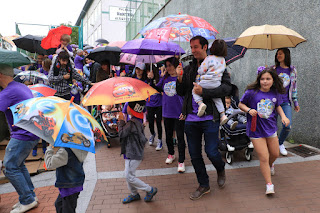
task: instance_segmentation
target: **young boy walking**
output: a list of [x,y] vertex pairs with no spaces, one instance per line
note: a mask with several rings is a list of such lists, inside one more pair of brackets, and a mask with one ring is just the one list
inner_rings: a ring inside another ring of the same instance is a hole
[[45,154],[45,164],[48,169],[56,169],[56,181],[55,185],[59,190],[59,194],[57,200],[55,201],[56,213],[75,213],[77,205],[77,200],[80,193],[83,189],[83,186],[85,178],[85,174],[83,168],[83,163],[86,157],[88,152],[86,151],[70,148],[61,148],[54,154],[53,148],[49,145]]
[[131,119],[126,123],[123,115],[121,111],[119,114],[119,134],[121,146],[121,152],[124,156],[125,162],[125,175],[129,190],[130,190],[130,195],[123,200],[124,204],[141,199],[138,190],[146,191],[146,195],[144,199],[145,202],[150,202],[155,194],[157,193],[157,188],[150,186],[136,177],[135,173],[137,168],[140,164],[142,160],[143,156],[145,143],[148,141],[144,134],[143,123],[143,111],[145,107],[145,101],[138,101],[136,102],[129,102],[127,109],[128,114],[131,115]]

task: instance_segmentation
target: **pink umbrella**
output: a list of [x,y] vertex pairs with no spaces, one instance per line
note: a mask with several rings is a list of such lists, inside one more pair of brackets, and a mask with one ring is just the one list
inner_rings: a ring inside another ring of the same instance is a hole
[[170,55],[140,55],[125,53],[121,53],[120,56],[120,63],[122,63],[134,65],[138,62],[149,63],[157,63],[161,61],[166,60],[166,59],[174,56]]
[[113,46],[121,48],[124,46],[125,43],[126,45],[127,41],[113,41],[115,42],[111,42],[107,45],[109,46]]

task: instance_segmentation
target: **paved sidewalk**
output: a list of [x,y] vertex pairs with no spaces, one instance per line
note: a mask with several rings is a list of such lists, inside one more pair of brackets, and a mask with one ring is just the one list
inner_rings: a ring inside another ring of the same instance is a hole
[[[112,147],[108,150],[105,144],[97,144],[97,155],[90,154],[85,163],[86,179],[84,190],[79,197],[77,212],[99,213],[108,212],[176,212],[294,212],[320,212],[320,155],[304,158],[291,153],[286,157],[279,158],[276,162],[276,175],[272,178],[275,185],[276,195],[269,197],[264,195],[265,189],[265,184],[259,168],[259,164],[255,152],[252,161],[246,161],[242,151],[238,151],[234,157],[234,164],[226,166],[227,183],[224,189],[218,189],[216,181],[216,173],[206,156],[204,157],[210,179],[211,192],[195,202],[189,199],[189,194],[197,188],[197,183],[189,155],[186,149],[186,174],[177,174],[177,160],[169,166],[164,163],[167,156],[166,144],[163,150],[155,152],[155,146],[146,145],[145,152],[145,158],[138,169],[137,174],[140,178],[149,184],[158,188],[158,193],[150,204],[141,200],[125,205],[121,203],[122,199],[128,195],[128,191],[123,173],[124,167],[124,160],[120,153],[120,148],[118,139],[112,139]],[[39,207],[31,211],[31,213],[44,212],[55,212],[54,203],[59,191],[54,187],[55,177],[55,172],[48,172],[31,177],[36,188],[35,192],[40,202]],[[10,212],[12,205],[18,201],[18,196],[11,184],[2,184],[0,188],[1,199],[0,208],[1,213]],[[146,193],[140,191],[142,199]],[[150,131],[146,130],[147,136]]]

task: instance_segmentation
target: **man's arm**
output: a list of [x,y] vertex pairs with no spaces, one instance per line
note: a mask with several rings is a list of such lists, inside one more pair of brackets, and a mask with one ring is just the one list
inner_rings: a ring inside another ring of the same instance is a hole
[[232,91],[231,81],[230,76],[226,70],[223,73],[221,84],[220,86],[214,89],[208,89],[202,88],[202,95],[203,99],[221,98],[223,98],[226,96],[230,95]]

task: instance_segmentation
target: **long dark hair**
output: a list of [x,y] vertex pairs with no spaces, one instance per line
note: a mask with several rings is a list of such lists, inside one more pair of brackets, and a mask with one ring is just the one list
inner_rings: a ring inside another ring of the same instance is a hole
[[291,57],[290,50],[287,48],[282,48],[278,49],[275,55],[275,63],[276,67],[279,67],[280,65],[280,63],[277,58],[277,55],[280,50],[282,50],[285,56],[284,62],[286,66],[290,67],[291,65]]
[[[147,80],[147,73],[145,69],[143,71],[142,78],[138,80],[145,81]],[[132,78],[137,78],[137,76],[136,71],[132,76]]]
[[[160,78],[159,74],[159,70],[158,67],[156,67],[153,63],[152,65],[152,70],[154,75],[154,79],[156,82],[157,83],[159,82],[159,78]],[[146,73],[151,70],[151,66],[150,64],[146,64]]]
[[252,83],[247,86],[246,90],[252,89],[253,90],[258,90],[261,88],[260,81],[262,75],[269,72],[273,79],[273,84],[270,89],[271,90],[275,90],[279,93],[281,94],[285,94],[286,92],[285,88],[283,86],[283,82],[281,78],[278,75],[276,71],[273,67],[269,67],[265,69],[258,74],[256,81]]
[[[178,68],[177,67],[179,64],[179,59],[176,58],[176,57],[172,57],[165,60],[165,68],[167,66],[166,63],[167,62],[171,63],[174,67],[174,68]],[[169,73],[167,72],[166,71],[165,78],[168,78],[169,77]]]

